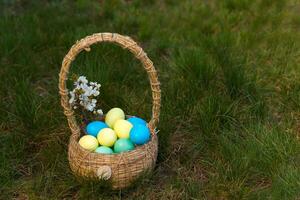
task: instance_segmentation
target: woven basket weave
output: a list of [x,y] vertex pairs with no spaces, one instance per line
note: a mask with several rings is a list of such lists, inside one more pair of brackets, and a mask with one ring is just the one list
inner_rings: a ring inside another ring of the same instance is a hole
[[[72,133],[69,144],[68,151],[68,158],[71,169],[75,175],[88,179],[105,180],[109,182],[113,189],[119,189],[127,187],[143,173],[152,170],[155,165],[157,155],[158,141],[155,129],[159,119],[161,94],[157,74],[152,62],[140,46],[129,37],[120,35],[115,33],[97,33],[82,39],[74,44],[66,55],[63,60],[59,77],[59,92],[61,96],[61,104],[68,121],[68,123]],[[81,134],[81,130],[75,118],[73,110],[69,103],[68,91],[66,87],[66,82],[70,66],[72,62],[81,51],[90,51],[90,46],[96,43],[100,43],[105,42],[115,43],[125,49],[128,49],[136,58],[140,60],[148,74],[152,92],[153,103],[152,112],[152,118],[148,124],[151,132],[151,139],[147,144],[137,147],[131,151],[118,154],[108,155],[89,152],[81,147],[78,143]]]

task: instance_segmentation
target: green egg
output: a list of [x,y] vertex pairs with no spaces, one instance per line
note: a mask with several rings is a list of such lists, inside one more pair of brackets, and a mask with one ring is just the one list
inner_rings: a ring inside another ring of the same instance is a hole
[[98,147],[95,151],[96,153],[109,154],[113,154],[113,150],[110,148],[105,146],[102,146]]
[[129,151],[134,149],[135,148],[134,145],[129,139],[128,139],[123,138],[119,139],[115,142],[114,147],[114,151],[115,153],[119,153]]

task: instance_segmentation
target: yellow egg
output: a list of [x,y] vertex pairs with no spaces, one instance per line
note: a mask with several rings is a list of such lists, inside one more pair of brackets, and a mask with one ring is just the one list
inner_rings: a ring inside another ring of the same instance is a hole
[[118,108],[111,108],[113,109],[109,110],[107,114],[106,113],[105,121],[108,126],[112,128],[115,122],[120,119],[125,119],[125,115],[122,109]]
[[116,140],[117,140],[117,136],[115,132],[112,129],[108,128],[104,128],[100,130],[97,136],[98,141],[101,145],[109,147],[113,146]]
[[114,128],[114,130],[119,138],[129,138],[129,134],[131,129],[132,129],[133,125],[129,122],[128,121],[123,119],[120,119],[116,121],[113,128]]
[[98,143],[97,139],[93,136],[89,135],[84,135],[86,136],[81,137],[79,141],[80,146],[87,150],[92,151],[93,151],[98,147]]

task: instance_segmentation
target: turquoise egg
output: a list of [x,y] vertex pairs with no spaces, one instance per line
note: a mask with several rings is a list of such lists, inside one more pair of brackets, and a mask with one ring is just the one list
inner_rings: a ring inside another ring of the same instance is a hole
[[134,126],[138,124],[141,124],[146,126],[147,124],[148,123],[144,120],[138,117],[132,116],[134,117],[130,117],[130,118],[126,120],[128,121]]
[[86,128],[86,131],[88,135],[93,135],[91,136],[97,137],[98,134],[100,130],[102,130],[104,128],[108,128],[108,125],[101,121],[94,121],[90,123],[89,123]]
[[105,146],[102,146],[98,147],[95,151],[96,153],[109,154],[113,154],[114,153],[112,149],[108,147]]
[[142,145],[146,143],[150,140],[150,131],[148,127],[144,125],[140,124],[134,125],[130,132],[130,139],[134,144],[138,145]]
[[134,144],[128,139],[122,138],[120,139],[119,139],[115,142],[114,147],[114,151],[115,153],[119,153],[129,151],[134,149]]

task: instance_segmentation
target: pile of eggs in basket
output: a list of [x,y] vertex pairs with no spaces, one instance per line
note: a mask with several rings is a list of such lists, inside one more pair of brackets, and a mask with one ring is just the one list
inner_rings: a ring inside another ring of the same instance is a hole
[[107,154],[111,154],[124,152],[129,151],[134,149],[136,145],[141,145],[145,144],[150,140],[151,134],[146,122],[142,119],[137,117],[131,117],[126,120],[124,112],[119,108],[113,108],[106,114],[105,119],[105,123],[101,121],[94,121],[89,123],[86,128],[87,135],[82,136],[79,141],[80,146],[87,150],[98,153]]

